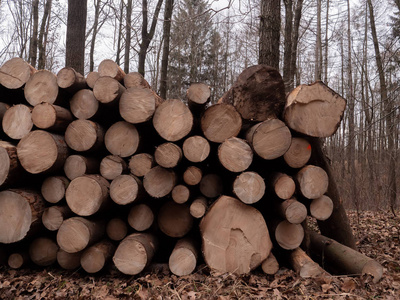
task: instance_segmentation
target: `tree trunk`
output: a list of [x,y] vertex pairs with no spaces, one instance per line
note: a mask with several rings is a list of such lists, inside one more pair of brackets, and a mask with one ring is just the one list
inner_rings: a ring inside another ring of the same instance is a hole
[[126,10],[126,14],[125,35],[125,45],[124,66],[124,72],[129,74],[130,49],[131,51],[131,28],[132,4],[132,0],[127,0]]
[[38,32],[39,20],[38,22],[39,16],[38,18],[39,10],[39,0],[33,0],[32,3],[32,11],[33,19],[32,34],[30,44],[29,58],[29,62],[34,68],[36,65],[37,58],[38,40]]
[[285,10],[285,18],[284,41],[284,48],[283,71],[283,80],[285,84],[285,91],[288,92],[292,89],[293,84],[289,81],[292,79],[291,74],[291,64],[292,56],[297,54],[292,52],[293,44],[292,46],[293,38],[293,0],[284,0]]
[[39,56],[37,69],[40,70],[44,69],[46,64],[46,55],[47,37],[49,29],[49,26],[51,14],[52,0],[47,0],[45,6],[43,15],[41,23],[38,41]]

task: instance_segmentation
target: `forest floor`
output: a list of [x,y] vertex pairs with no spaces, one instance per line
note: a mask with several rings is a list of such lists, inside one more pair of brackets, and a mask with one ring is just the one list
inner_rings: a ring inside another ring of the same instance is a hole
[[81,270],[69,272],[56,267],[14,270],[4,267],[0,267],[0,299],[183,299],[317,299],[400,299],[400,219],[387,212],[363,212],[359,215],[349,210],[348,214],[361,252],[376,260],[384,266],[384,275],[378,283],[373,283],[369,276],[354,277],[342,276],[336,276],[318,279],[302,279],[292,271],[283,267],[273,276],[263,274],[259,269],[249,275],[241,276],[211,272],[206,266],[199,266],[194,274],[188,276],[178,277],[161,268],[156,272],[145,272],[139,276],[125,276],[113,269],[109,269],[100,274],[90,275]]

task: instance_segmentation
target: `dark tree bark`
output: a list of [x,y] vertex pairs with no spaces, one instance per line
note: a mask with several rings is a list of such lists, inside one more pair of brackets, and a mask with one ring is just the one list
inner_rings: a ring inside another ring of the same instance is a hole
[[31,40],[30,45],[29,62],[34,69],[36,66],[37,57],[38,37],[38,12],[39,0],[35,0],[32,2],[33,22],[33,28]]
[[85,43],[86,20],[87,10],[87,0],[68,0],[68,16],[67,25],[66,48],[66,66],[74,68],[78,73],[84,74],[84,65]]
[[47,0],[45,6],[43,15],[41,23],[39,35],[38,40],[38,46],[39,54],[38,65],[38,69],[45,69],[46,44],[49,24],[51,8],[52,6],[52,0]]
[[131,44],[131,26],[132,6],[132,0],[128,0],[127,2],[126,15],[126,19],[125,34],[126,38],[125,47],[124,66],[124,71],[127,75],[129,72],[130,50]]
[[297,52],[299,36],[299,30],[302,13],[303,0],[297,0],[297,2],[294,17],[293,33],[292,40],[292,52],[291,57],[290,76],[289,85],[288,89],[291,90],[294,88],[294,81],[295,75],[297,71],[297,63],[296,65],[297,57]]
[[117,65],[120,65],[121,57],[120,58],[121,54],[122,47],[121,43],[122,39],[123,32],[122,34],[123,24],[123,20],[124,4],[122,0],[120,3],[120,11],[119,9],[120,14],[118,18],[119,26],[118,34],[117,45],[116,61]]
[[92,38],[90,46],[89,60],[89,70],[91,73],[94,69],[94,51],[96,38],[98,31],[98,27],[100,10],[101,0],[99,0],[94,2],[95,11],[93,29]]
[[259,64],[266,64],[271,66],[279,70],[279,53],[280,31],[280,26],[281,20],[280,9],[281,7],[280,0],[262,0],[261,3],[260,29],[259,56]]
[[293,28],[293,0],[284,0],[285,10],[285,24],[284,47],[284,51],[283,74],[283,80],[285,84],[285,91],[288,92],[290,91],[291,69],[292,43],[294,41],[292,40]]
[[158,0],[152,20],[150,31],[148,31],[148,0],[142,0],[142,32],[141,30],[142,36],[142,40],[140,44],[139,57],[139,61],[138,72],[144,76],[145,72],[145,61],[147,53],[148,48],[152,39],[154,35],[157,23],[158,17],[163,1],[164,0]]
[[174,0],[166,0],[165,5],[164,17],[163,30],[163,49],[161,67],[160,91],[160,97],[166,100],[167,88],[167,81],[168,65],[168,61],[170,49],[170,40],[171,24],[173,8]]

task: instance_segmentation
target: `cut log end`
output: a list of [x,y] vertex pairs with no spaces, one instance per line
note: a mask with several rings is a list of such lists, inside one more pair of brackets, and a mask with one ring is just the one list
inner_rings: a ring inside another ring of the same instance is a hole
[[244,203],[249,204],[253,204],[257,202],[264,196],[265,192],[265,188],[266,188],[264,180],[260,175],[254,172],[244,172],[238,176],[235,180],[233,184],[233,191],[236,196]]
[[253,152],[251,148],[248,143],[244,140],[235,137],[231,137],[223,142],[218,149],[218,154],[219,160],[224,167],[228,170],[232,172],[242,172],[246,170],[251,164],[253,160]]

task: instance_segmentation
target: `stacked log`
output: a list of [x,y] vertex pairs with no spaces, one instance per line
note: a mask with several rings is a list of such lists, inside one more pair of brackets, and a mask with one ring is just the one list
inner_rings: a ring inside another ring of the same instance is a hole
[[[243,274],[261,266],[265,273],[272,274],[279,268],[277,260],[271,251],[298,251],[306,233],[302,225],[308,214],[320,221],[328,221],[337,203],[327,195],[330,178],[324,168],[314,164],[310,157],[313,150],[308,136],[329,136],[337,130],[345,105],[345,100],[321,83],[295,89],[285,102],[283,80],[275,69],[262,65],[246,69],[232,88],[216,104],[207,106],[210,96],[210,86],[195,82],[187,92],[187,103],[178,99],[161,99],[150,87],[146,80],[138,73],[125,74],[115,62],[107,59],[100,64],[98,72],[92,72],[85,78],[70,68],[64,68],[57,75],[45,70],[34,72],[18,59],[5,64],[0,83],[7,89],[24,87],[25,102],[15,105],[1,98],[2,135],[7,139],[0,144],[0,243],[9,244],[31,239],[29,255],[32,262],[44,266],[57,261],[62,268],[73,269],[80,266],[89,273],[97,272],[112,262],[121,273],[132,275],[142,272],[157,256],[157,251],[168,251],[170,271],[179,276],[190,274],[202,259],[212,268],[224,272]],[[14,74],[12,63],[30,73],[22,78],[25,83],[19,87],[6,83]],[[17,267],[25,258],[14,253],[10,260]],[[319,127],[320,118],[331,114],[330,123]],[[19,179],[22,172],[28,173],[29,182]],[[311,113],[314,102],[318,102],[316,116]],[[56,233],[53,240],[47,231]],[[310,119],[302,119],[301,114],[307,115]],[[326,103],[327,111],[319,102]],[[162,240],[164,247],[157,247]]]

